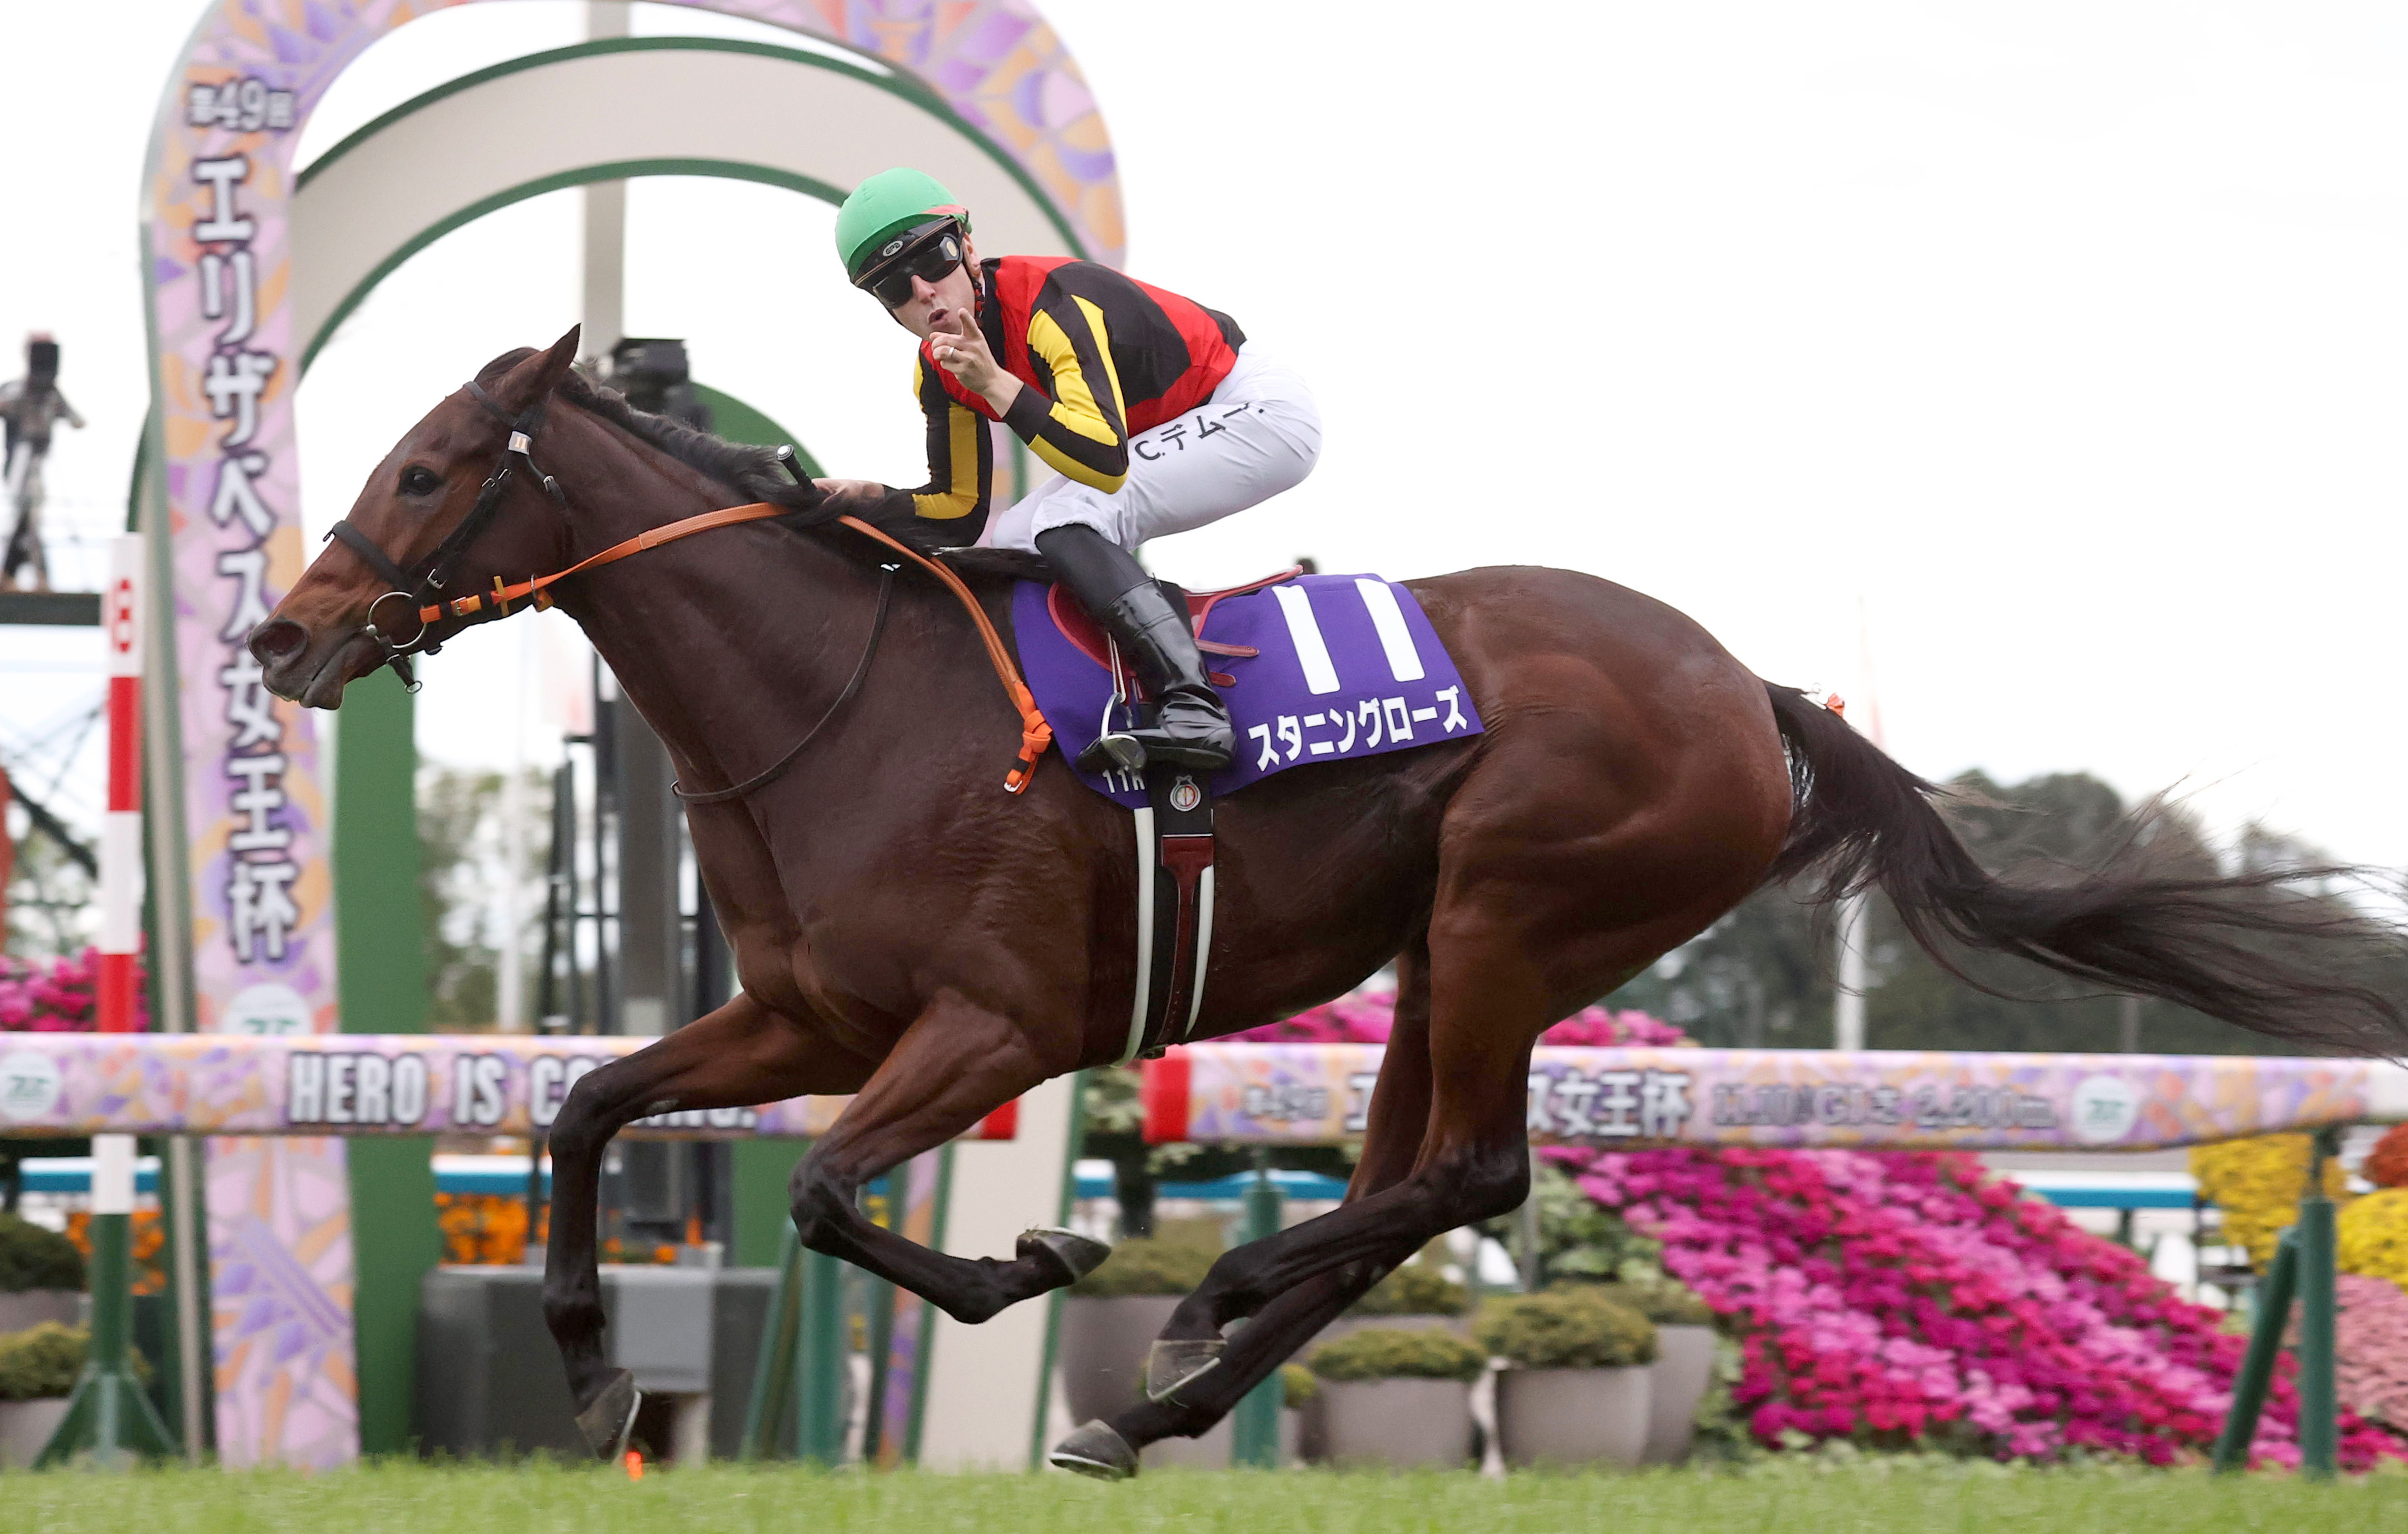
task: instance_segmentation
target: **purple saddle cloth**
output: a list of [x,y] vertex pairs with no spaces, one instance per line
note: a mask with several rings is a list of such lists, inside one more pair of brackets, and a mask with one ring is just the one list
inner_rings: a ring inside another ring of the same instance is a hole
[[[1207,640],[1260,651],[1253,658],[1205,654],[1208,668],[1234,679],[1219,690],[1231,713],[1237,736],[1236,760],[1210,784],[1222,798],[1266,777],[1290,768],[1400,751],[1483,733],[1483,723],[1453,662],[1409,589],[1373,576],[1310,575],[1217,602],[1202,635]],[[1148,802],[1142,778],[1128,773],[1091,774],[1076,769],[1076,757],[1103,732],[1109,709],[1116,726],[1125,726],[1109,671],[1063,635],[1048,610],[1046,584],[1022,581],[1013,595],[1013,628],[1025,680],[1054,734],[1055,743],[1082,783],[1125,806],[1140,809]]]

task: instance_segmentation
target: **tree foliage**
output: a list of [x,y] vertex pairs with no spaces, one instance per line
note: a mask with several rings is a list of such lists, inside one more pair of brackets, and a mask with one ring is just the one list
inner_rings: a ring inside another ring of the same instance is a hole
[[[2091,994],[2027,961],[1978,953],[1954,955],[1957,967],[1999,996],[1954,977],[1912,941],[1885,898],[1872,897],[1866,1039],[1871,1048],[2006,1051],[2216,1054],[2292,1053],[2294,1048],[2168,1002]],[[1835,997],[1832,924],[1829,910],[1806,903],[1811,890],[1770,888],[1759,893],[1611,998],[1611,1004],[1644,1008],[1684,1028],[1702,1044],[1726,1047],[1822,1047],[1831,1043]],[[2221,872],[2317,866],[2329,860],[2314,847],[2253,824],[2221,856],[2192,815],[2177,806],[2145,817],[2107,784],[2087,773],[2053,773],[2004,786],[1977,771],[1955,780],[1944,811],[1978,861],[1994,872],[2034,859],[2081,867],[2102,842],[2131,834],[2173,839],[2169,871]],[[2312,890],[2312,898],[2346,904],[2352,892],[2334,885]]]
[[[470,1031],[491,1028],[498,1015],[499,961],[505,921],[505,884],[514,881],[520,893],[517,931],[506,936],[526,951],[539,935],[551,784],[548,776],[531,769],[525,781],[525,822],[532,829],[516,861],[508,856],[501,814],[505,782],[501,773],[427,765],[419,771],[416,793],[421,857],[419,879],[427,968],[430,1030]],[[535,968],[531,961],[524,971],[532,984]]]

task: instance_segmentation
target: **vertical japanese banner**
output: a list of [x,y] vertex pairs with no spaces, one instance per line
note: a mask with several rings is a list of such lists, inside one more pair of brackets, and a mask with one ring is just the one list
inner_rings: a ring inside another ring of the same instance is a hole
[[[225,14],[204,26],[164,108],[149,176],[146,240],[165,473],[179,714],[182,732],[182,821],[194,882],[188,893],[197,1031],[294,1033],[337,1029],[328,816],[311,718],[268,695],[244,640],[305,566],[292,409],[299,359],[287,304],[291,254],[286,211],[301,76],[235,48]],[[340,1140],[210,1140],[205,1171],[218,1448],[224,1464],[338,1465],[357,1456],[350,1208]]]
[[[293,400],[309,337],[292,333],[294,150],[300,127],[343,67],[403,23],[469,0],[217,0],[203,14],[164,98],[144,178],[145,253],[164,503],[151,536],[166,539],[181,750],[181,803],[156,806],[166,826],[180,814],[192,881],[181,900],[192,927],[194,1026],[200,1031],[306,1032],[337,1028],[329,810],[310,717],[268,695],[244,640],[304,569]],[[228,1464],[337,1465],[357,1455],[350,1212],[340,1140],[212,1140],[207,1177],[220,1456]],[[1115,163],[1093,98],[1059,36],[1025,0],[673,0],[824,37],[911,72],[1042,187],[1091,251],[1117,262],[1123,243]]]

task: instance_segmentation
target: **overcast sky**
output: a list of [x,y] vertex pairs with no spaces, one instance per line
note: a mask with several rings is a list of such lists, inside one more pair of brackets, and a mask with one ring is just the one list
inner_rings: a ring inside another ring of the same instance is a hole
[[[1768,678],[1855,688],[1862,600],[1891,750],[1926,775],[2093,769],[2130,796],[2181,783],[2221,827],[2257,815],[2354,859],[2408,864],[2392,780],[2408,731],[2396,699],[2408,316],[2408,12],[2378,5],[1518,4],[1467,33],[1464,7],[1226,0],[1208,7],[1043,0],[1099,97],[1120,160],[1134,273],[1222,308],[1311,379],[1326,413],[1326,456],[1307,485],[1213,529],[1149,547],[1159,569],[1195,581],[1249,577],[1297,556],[1402,577],[1496,562],[1560,563],[1644,589],[1692,613]],[[16,155],[0,235],[0,343],[46,326],[65,344],[64,388],[93,426],[62,436],[50,464],[60,522],[95,535],[118,519],[146,392],[135,253],[137,176],[157,96],[201,7],[191,0],[0,6]],[[840,281],[824,206],[765,187],[681,180],[638,183],[631,200],[629,330],[688,337],[698,373],[799,432],[832,472],[917,481],[908,338]],[[523,204],[447,237],[387,281],[324,351],[300,394],[305,509],[314,537],[407,424],[492,354],[552,338],[578,314],[574,192]],[[581,5],[508,0],[412,22],[353,66],[306,132],[304,160],[379,111],[468,68],[577,38]],[[0,751],[98,696],[93,638],[0,629]],[[470,638],[428,667],[422,749],[459,759],[512,701],[518,642]],[[643,6],[638,31],[731,30]]]

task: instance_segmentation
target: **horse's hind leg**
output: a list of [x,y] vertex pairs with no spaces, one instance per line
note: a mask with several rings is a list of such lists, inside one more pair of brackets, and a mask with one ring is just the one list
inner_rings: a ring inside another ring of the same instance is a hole
[[926,1298],[958,1321],[980,1323],[1010,1304],[1070,1283],[1101,1262],[1110,1251],[1104,1244],[1063,1230],[1038,1227],[1022,1236],[1013,1259],[965,1258],[934,1252],[867,1219],[854,1204],[861,1185],[896,1166],[960,1136],[995,1110],[1076,1063],[1040,1059],[1025,1032],[1000,1014],[945,992],[907,1029],[874,1075],[796,1170],[791,1185],[794,1216],[802,1242],[815,1251],[838,1256]]
[[[1247,1282],[1247,1257],[1262,1241],[1224,1254],[1199,1289],[1180,1305],[1157,1344],[1156,1362],[1174,1369],[1212,1360],[1210,1367],[1159,1400],[1139,1403],[1109,1423],[1085,1424],[1055,1448],[1051,1460],[1059,1467],[1111,1479],[1134,1473],[1142,1447],[1164,1438],[1202,1433],[1246,1394],[1423,1243],[1401,1237],[1369,1246],[1359,1259],[1322,1271],[1274,1295],[1264,1296]],[[1349,1205],[1400,1183],[1413,1170],[1431,1108],[1432,1080],[1428,1044],[1429,996],[1426,948],[1419,939],[1400,958],[1396,1022],[1369,1107],[1363,1151],[1348,1190]],[[1220,1327],[1241,1315],[1253,1317],[1219,1352]]]
[[549,1133],[554,1178],[544,1291],[546,1321],[561,1352],[580,1423],[597,1454],[609,1456],[618,1449],[634,1412],[633,1382],[608,1363],[603,1344],[604,1317],[596,1267],[598,1183],[602,1154],[611,1137],[628,1123],[654,1112],[751,1105],[799,1096],[853,1092],[869,1071],[867,1064],[816,1040],[796,1025],[740,994],[724,1007],[643,1049],[588,1072],[571,1090]]

